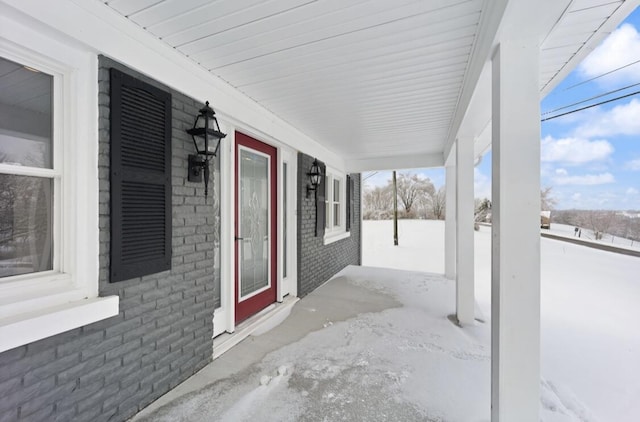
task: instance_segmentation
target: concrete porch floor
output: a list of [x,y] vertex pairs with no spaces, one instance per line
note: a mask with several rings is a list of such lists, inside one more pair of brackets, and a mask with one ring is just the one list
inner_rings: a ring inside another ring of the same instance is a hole
[[285,320],[269,322],[195,375],[135,416],[132,421],[427,421],[489,420],[490,404],[490,335],[488,323],[462,328],[451,323],[450,315],[454,313],[455,286],[453,282],[435,274],[365,267],[348,267],[330,281],[296,303]]

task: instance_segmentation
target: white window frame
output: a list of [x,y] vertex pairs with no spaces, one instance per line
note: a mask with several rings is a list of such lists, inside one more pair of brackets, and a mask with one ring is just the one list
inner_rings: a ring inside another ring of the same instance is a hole
[[54,76],[53,120],[54,124],[53,139],[54,146],[53,169],[39,169],[0,164],[0,171],[4,174],[48,177],[53,179],[53,270],[0,278],[0,352],[110,317],[118,314],[118,296],[98,297],[99,253],[98,194],[98,78],[97,57],[94,53],[71,46],[47,33],[43,33],[10,19],[2,19],[3,34],[0,38],[0,55],[7,59]]
[[[324,241],[325,245],[350,237],[350,232],[346,230],[346,174],[328,166],[327,165],[325,179],[325,215],[326,219]],[[340,190],[338,202],[334,201],[334,181],[339,181]],[[339,224],[334,226],[334,205],[339,204]]]

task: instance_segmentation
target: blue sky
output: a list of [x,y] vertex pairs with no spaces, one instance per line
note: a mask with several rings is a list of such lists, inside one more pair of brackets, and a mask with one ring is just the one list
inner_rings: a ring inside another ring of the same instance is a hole
[[[640,209],[640,94],[625,98],[541,123],[541,186],[550,187],[558,209]],[[635,92],[640,90],[640,8],[638,8],[541,102],[541,108],[544,118]],[[491,197],[491,152],[487,152],[475,171],[475,197]],[[437,188],[444,183],[444,168],[412,170],[430,178]],[[383,185],[390,177],[388,172],[380,172],[367,179],[368,185]],[[545,114],[559,108],[623,88],[627,88],[572,107]],[[600,75],[623,66],[627,67],[604,76]]]

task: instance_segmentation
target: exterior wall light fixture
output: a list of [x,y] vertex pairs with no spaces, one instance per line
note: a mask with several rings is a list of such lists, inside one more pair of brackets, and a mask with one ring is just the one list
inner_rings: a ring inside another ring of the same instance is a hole
[[322,173],[317,159],[314,160],[309,172],[307,174],[309,177],[311,185],[307,185],[307,190],[306,197],[309,197],[311,191],[316,192],[317,194],[317,189],[321,181]]
[[209,170],[209,163],[212,156],[216,156],[218,151],[221,140],[226,137],[226,134],[221,132],[213,109],[209,105],[207,100],[205,106],[199,110],[198,114],[192,128],[186,130],[192,137],[197,154],[190,154],[188,157],[188,181],[193,182],[202,182],[204,175],[205,193],[205,198],[208,194]]

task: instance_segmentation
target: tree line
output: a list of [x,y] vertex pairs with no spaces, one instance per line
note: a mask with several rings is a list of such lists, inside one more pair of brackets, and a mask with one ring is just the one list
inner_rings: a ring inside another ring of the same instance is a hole
[[560,224],[565,224],[577,227],[579,230],[583,228],[591,232],[587,235],[594,240],[602,240],[605,234],[617,237],[629,239],[635,242],[640,242],[640,212],[627,212],[604,210],[556,210],[552,211],[552,222]]
[[[445,216],[445,190],[444,186],[436,190],[430,179],[420,175],[407,172],[400,172],[397,176],[397,182],[398,218],[407,219],[433,219],[442,220]],[[363,218],[374,220],[393,219],[393,182],[389,179],[385,186],[365,187],[362,198],[363,204]]]
[[[551,211],[551,223],[571,225],[589,231],[584,235],[595,240],[601,240],[605,234],[640,242],[640,213],[597,210],[554,210],[557,202],[553,196],[552,187],[543,187],[540,192],[541,210]],[[429,178],[409,172],[399,172],[397,176],[398,219],[430,219],[443,220],[446,215],[446,197],[444,185],[437,190]],[[393,185],[392,180],[388,180],[384,186],[369,187],[365,185],[362,198],[363,218],[370,220],[393,219]],[[486,198],[475,198],[475,206],[474,219],[476,223],[491,222],[491,201]]]

